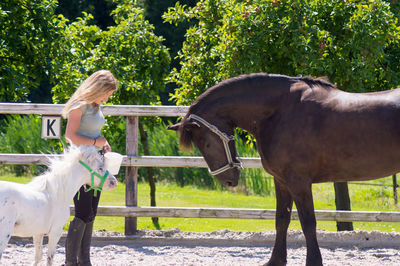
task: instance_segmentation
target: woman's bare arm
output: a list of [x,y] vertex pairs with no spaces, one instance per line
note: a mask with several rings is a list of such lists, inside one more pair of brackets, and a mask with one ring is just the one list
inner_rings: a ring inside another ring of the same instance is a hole
[[77,134],[79,128],[82,115],[82,112],[80,108],[75,108],[77,109],[74,109],[69,112],[67,124],[65,136],[68,143],[76,145],[94,145],[97,147],[101,147],[99,148],[105,147],[107,151],[111,151],[111,149],[105,137],[101,135],[95,140],[91,138],[87,138]]

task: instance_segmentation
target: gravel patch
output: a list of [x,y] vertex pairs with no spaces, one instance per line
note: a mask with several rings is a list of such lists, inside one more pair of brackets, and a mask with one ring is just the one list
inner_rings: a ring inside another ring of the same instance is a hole
[[[140,230],[136,236],[126,236],[117,232],[99,231],[94,232],[91,255],[93,265],[261,265],[267,262],[271,254],[275,236],[275,231],[255,232],[245,232],[225,230],[206,233],[183,232],[177,229],[169,230]],[[318,239],[320,244],[324,265],[366,265],[371,266],[400,265],[400,233],[384,233],[375,231],[337,232],[318,231]],[[31,239],[23,239],[13,237],[3,254],[0,265],[30,265],[34,258],[34,250]],[[303,234],[299,231],[288,231],[288,265],[305,265],[306,249]],[[56,266],[63,264],[65,255],[64,245],[65,233],[58,244],[54,261]],[[45,265],[45,259],[43,258],[41,265]]]

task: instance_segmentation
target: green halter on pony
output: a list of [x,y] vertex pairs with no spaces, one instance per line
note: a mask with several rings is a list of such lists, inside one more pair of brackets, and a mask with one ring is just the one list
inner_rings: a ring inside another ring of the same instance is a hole
[[[87,164],[80,160],[79,163],[83,165],[91,174],[91,183],[90,187],[86,190],[84,191],[87,192],[91,190],[94,190],[94,196],[97,197],[97,191],[101,191],[104,183],[110,171],[106,170],[106,173],[102,176],[96,172],[91,169]],[[94,176],[97,176],[99,179],[100,177],[101,182],[99,187],[94,187]],[[79,201],[80,192],[79,190],[78,193],[78,199]]]

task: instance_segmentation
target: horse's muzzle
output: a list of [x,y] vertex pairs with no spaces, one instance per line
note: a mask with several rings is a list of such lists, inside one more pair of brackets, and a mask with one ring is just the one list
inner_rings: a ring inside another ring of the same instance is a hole
[[116,188],[118,184],[118,182],[116,178],[112,175],[110,175],[106,180],[103,186],[103,190],[112,190]]
[[231,187],[234,187],[238,185],[238,181],[234,181],[228,180],[230,181],[226,181],[224,185],[223,183],[223,185]]

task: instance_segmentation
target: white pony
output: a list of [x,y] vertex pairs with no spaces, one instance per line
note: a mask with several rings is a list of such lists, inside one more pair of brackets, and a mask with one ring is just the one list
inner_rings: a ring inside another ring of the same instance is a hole
[[10,182],[0,181],[0,258],[12,234],[13,235],[23,237],[33,237],[33,241],[35,249],[35,260],[33,265],[37,265],[41,259],[43,254],[43,249],[42,245],[44,234],[48,235],[47,265],[51,265],[55,254],[57,244],[61,236],[63,226],[67,221],[70,214],[70,210],[69,206],[74,196],[82,185],[87,184],[93,189],[97,190],[101,190],[101,185],[104,190],[113,190],[117,185],[117,179],[105,169],[103,159],[94,146],[71,146],[60,159],[50,159],[50,168],[46,173],[34,178],[29,184],[21,184]]

